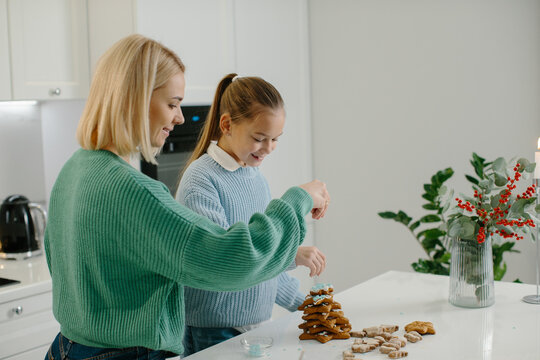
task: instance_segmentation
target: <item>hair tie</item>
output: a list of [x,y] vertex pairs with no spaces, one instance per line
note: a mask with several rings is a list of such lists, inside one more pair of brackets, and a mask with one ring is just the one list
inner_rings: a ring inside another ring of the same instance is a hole
[[240,77],[241,76],[237,75],[233,77],[231,81],[232,82],[236,81],[239,77],[240,79]]

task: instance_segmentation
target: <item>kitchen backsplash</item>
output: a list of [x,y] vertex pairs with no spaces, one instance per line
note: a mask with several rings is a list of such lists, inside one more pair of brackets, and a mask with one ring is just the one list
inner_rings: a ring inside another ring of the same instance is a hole
[[0,102],[0,200],[2,201],[11,194],[21,194],[36,202],[44,202],[46,198],[45,191],[44,164],[40,106],[36,103],[30,105],[25,102],[23,103]]
[[0,103],[0,201],[12,194],[23,194],[32,201],[47,204],[54,181],[62,166],[72,153],[79,147],[75,137],[76,127],[84,106],[84,100],[76,101],[58,101],[42,102],[31,105],[24,103]]

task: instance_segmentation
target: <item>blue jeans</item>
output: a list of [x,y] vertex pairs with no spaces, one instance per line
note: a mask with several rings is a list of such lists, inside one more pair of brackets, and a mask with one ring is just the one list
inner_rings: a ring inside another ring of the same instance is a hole
[[117,348],[102,348],[86,346],[72,341],[65,337],[60,332],[51,345],[47,354],[44,360],[102,360],[106,359],[123,360],[159,360],[166,359],[167,356],[176,356],[173,354],[162,351],[156,351],[141,347]]
[[184,347],[184,356],[187,356],[227,340],[241,334],[241,332],[233,328],[206,328],[186,326],[183,343]]

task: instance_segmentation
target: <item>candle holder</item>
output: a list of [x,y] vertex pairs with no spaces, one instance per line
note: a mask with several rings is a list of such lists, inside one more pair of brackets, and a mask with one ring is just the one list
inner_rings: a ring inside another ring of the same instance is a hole
[[[522,300],[527,303],[540,305],[540,263],[539,265],[540,257],[540,236],[539,225],[537,225],[536,250],[536,295],[528,295],[523,297]],[[535,185],[536,199],[536,203],[540,205],[540,179],[536,178],[532,180]]]

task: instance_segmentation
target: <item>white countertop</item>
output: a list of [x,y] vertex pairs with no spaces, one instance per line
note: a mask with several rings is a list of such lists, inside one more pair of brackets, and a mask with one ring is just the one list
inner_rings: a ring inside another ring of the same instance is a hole
[[[437,335],[425,335],[422,341],[408,344],[404,349],[410,354],[404,359],[417,360],[461,360],[540,360],[540,305],[527,304],[521,301],[522,296],[536,294],[536,285],[495,282],[495,304],[489,308],[470,309],[453,306],[448,301],[448,276],[390,271],[335,295],[334,299],[341,303],[345,316],[349,318],[354,330],[384,324],[397,324],[401,329],[395,334],[402,334],[404,325],[416,320],[433,322]],[[297,327],[302,321],[302,312],[297,311],[267,324],[259,328],[187,357],[188,360],[205,359],[247,359],[239,342],[241,338],[250,335],[272,336],[274,341],[269,355],[259,359],[298,360],[303,349],[303,360],[341,359],[343,350],[350,349],[353,340],[335,340],[322,344],[314,340],[300,341],[298,337],[302,331]],[[355,355],[357,359],[367,360],[374,359],[385,360],[389,357],[375,350],[369,353]]]
[[0,304],[15,299],[50,291],[52,287],[52,283],[46,261],[45,255],[42,254],[35,257],[23,260],[0,260],[0,277],[21,281],[17,284],[12,284],[0,287]]

